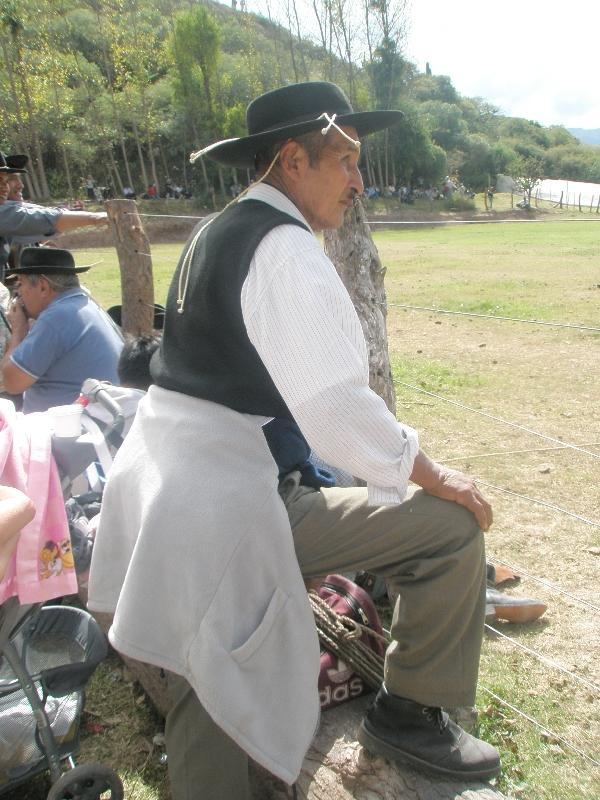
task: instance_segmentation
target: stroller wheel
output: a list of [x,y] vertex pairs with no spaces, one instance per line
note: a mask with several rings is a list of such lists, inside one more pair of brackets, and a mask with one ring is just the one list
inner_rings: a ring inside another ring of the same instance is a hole
[[77,766],[64,773],[51,787],[46,800],[122,800],[124,795],[122,782],[115,771],[99,763],[90,763]]

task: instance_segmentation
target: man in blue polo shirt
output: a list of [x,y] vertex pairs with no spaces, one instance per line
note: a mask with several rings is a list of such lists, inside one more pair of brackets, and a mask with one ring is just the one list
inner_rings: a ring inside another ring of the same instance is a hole
[[[22,252],[19,267],[11,270],[11,276],[18,279],[17,291],[18,297],[12,304],[8,315],[12,333],[0,365],[6,392],[13,394],[24,393],[23,412],[43,411],[53,406],[71,403],[78,397],[83,380],[90,377],[118,384],[117,364],[123,343],[120,333],[108,316],[80,286],[77,273],[88,270],[89,266],[76,267],[70,251],[54,248],[27,247]],[[30,319],[36,320],[30,330]]]

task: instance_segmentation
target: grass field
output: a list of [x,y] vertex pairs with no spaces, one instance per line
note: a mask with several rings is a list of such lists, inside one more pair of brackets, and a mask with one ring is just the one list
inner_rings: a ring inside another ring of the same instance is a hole
[[[521,626],[497,624],[498,630],[577,676],[564,673],[489,631],[483,648],[478,705],[482,732],[500,748],[505,768],[497,786],[508,795],[529,800],[600,800],[600,769],[570,748],[563,739],[600,762],[600,498],[599,332],[475,316],[440,314],[429,308],[600,328],[600,223],[553,221],[550,216],[544,223],[400,227],[374,233],[386,273],[389,342],[397,393],[397,417],[420,430],[422,446],[430,455],[476,476],[495,507],[495,524],[486,536],[489,554],[567,591],[571,597],[526,576],[511,592],[542,598],[549,609],[539,622]],[[97,671],[89,692],[82,757],[110,762],[126,777],[127,799],[160,800],[166,796],[166,772],[152,739],[161,724],[114,657]],[[106,307],[119,301],[119,277],[113,250],[101,251],[104,263],[86,276],[86,284]],[[164,302],[171,274],[179,256],[181,245],[157,245],[152,248],[157,302]],[[551,730],[546,733],[492,696],[491,692]],[[34,789],[16,792],[9,800],[36,800],[45,796]],[[98,251],[79,252],[77,261],[97,260]],[[560,442],[580,446],[581,450],[560,446]]]
[[[595,526],[497,489],[485,488],[495,507],[495,524],[487,536],[489,554],[559,586],[588,602],[600,607],[600,503],[598,497],[600,426],[598,408],[600,332],[399,308],[400,304],[600,328],[600,229],[595,222],[547,222],[536,224],[473,225],[384,232],[376,236],[381,257],[387,267],[388,329],[398,395],[398,416],[421,430],[423,447],[433,456],[477,476],[482,482],[549,503],[596,522]],[[525,626],[496,626],[520,643],[561,664],[588,682],[583,684],[498,637],[489,636],[484,648],[479,683],[600,761],[600,687],[599,653],[599,613],[529,579],[513,591],[545,599],[549,611],[538,623]],[[501,749],[505,768],[499,786],[510,794],[534,800],[600,798],[600,770],[498,702],[481,687],[478,700],[483,728]],[[596,456],[571,449],[537,450],[558,445],[500,420],[582,447]],[[440,397],[468,406],[470,410],[444,401]]]

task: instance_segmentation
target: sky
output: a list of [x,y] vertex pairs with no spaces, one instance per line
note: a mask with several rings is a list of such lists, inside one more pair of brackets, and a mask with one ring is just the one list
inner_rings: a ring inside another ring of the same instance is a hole
[[464,96],[484,98],[499,108],[500,113],[534,120],[546,126],[556,124],[571,128],[600,128],[600,51],[598,45],[600,30],[600,0],[503,0],[499,2],[476,0],[411,0],[405,53],[423,72],[428,61],[433,73],[449,75],[457,91]]
[[[404,48],[405,55],[423,72],[428,61],[434,74],[448,74],[458,92],[463,96],[483,98],[499,108],[500,113],[534,120],[546,126],[555,124],[567,127],[600,129],[600,0],[457,0],[406,0],[408,11],[408,33]],[[247,9],[264,13],[267,6],[283,21],[285,17],[281,10],[289,0],[247,0]],[[311,0],[298,0],[302,28],[309,31],[314,24]],[[364,0],[345,0],[360,16]]]

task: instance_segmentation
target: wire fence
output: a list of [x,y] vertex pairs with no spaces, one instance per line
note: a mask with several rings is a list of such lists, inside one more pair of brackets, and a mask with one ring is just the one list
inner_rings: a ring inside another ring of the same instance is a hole
[[[483,459],[500,456],[511,456],[533,452],[560,451],[586,457],[592,460],[600,460],[600,454],[589,448],[600,446],[597,442],[570,443],[517,423],[403,381],[395,380],[395,384],[433,399],[436,403],[441,402],[453,405],[468,415],[479,415],[494,424],[510,427],[523,433],[549,442],[553,446],[496,451],[450,458],[445,462],[479,458]],[[486,628],[495,636],[525,655],[534,658],[548,670],[558,671],[575,684],[596,695],[600,694],[600,685],[585,678],[556,661],[486,623]],[[596,333],[600,332],[600,327],[581,324],[533,320],[404,304],[390,303],[389,306],[411,310],[478,318],[495,322],[503,322],[538,325]],[[548,728],[534,717],[491,690],[483,686],[479,687],[498,703],[506,707],[589,763],[600,767],[600,761],[566,738]],[[570,510],[550,501],[537,498],[476,478],[477,483],[499,492],[506,493],[528,503],[544,507],[553,513],[561,514],[595,528],[600,528],[600,522]],[[600,606],[518,566],[514,567],[500,559],[492,557],[492,561],[509,567],[519,574],[545,587],[552,593],[562,596],[592,613],[600,613]],[[370,220],[370,225],[427,225],[504,224],[545,224],[542,220],[525,220],[488,219],[482,220],[424,221],[398,221]],[[186,215],[139,214],[143,217],[167,217],[192,220],[200,220],[205,217]],[[554,218],[551,222],[594,222],[600,219]]]

